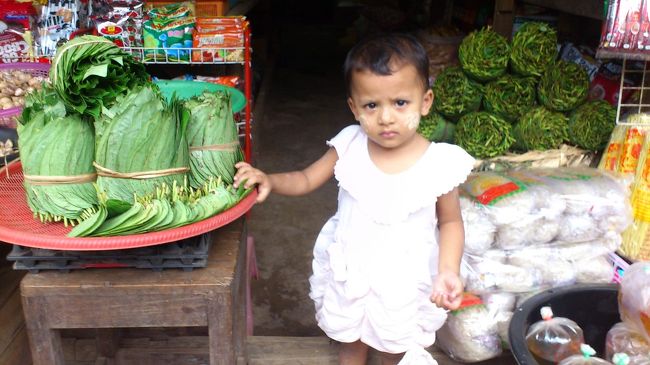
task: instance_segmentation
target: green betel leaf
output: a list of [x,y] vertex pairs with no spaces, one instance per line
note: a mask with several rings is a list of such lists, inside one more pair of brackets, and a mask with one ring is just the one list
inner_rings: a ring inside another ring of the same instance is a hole
[[197,188],[201,186],[211,178],[219,178],[227,184],[232,184],[235,171],[234,165],[238,162],[243,160],[243,153],[239,144],[238,129],[234,121],[230,95],[225,92],[206,92],[185,102],[186,108],[191,111],[191,117],[188,126],[188,142],[191,150],[190,157],[190,172],[189,177],[191,186]]

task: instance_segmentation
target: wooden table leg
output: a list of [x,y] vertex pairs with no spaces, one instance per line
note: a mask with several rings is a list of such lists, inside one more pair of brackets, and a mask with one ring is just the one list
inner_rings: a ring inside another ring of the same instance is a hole
[[208,323],[209,339],[210,361],[210,365],[231,365],[236,363],[235,354],[235,347],[232,339],[233,331],[233,317],[232,298],[228,296],[219,295],[209,301],[208,306]]
[[49,323],[48,312],[43,309],[47,308],[42,298],[23,297],[22,299],[26,325],[31,349],[33,365],[64,365],[63,351],[60,334],[58,330],[50,328]]

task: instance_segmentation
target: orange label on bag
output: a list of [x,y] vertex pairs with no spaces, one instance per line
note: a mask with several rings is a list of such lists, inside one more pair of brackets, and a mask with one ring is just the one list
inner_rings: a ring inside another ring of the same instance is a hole
[[630,128],[627,132],[620,159],[618,171],[622,173],[635,173],[638,163],[646,131],[638,128]]

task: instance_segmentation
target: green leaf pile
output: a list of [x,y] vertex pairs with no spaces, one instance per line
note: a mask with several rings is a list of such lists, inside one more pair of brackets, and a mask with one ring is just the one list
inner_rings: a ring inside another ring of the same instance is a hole
[[50,79],[55,89],[63,100],[67,108],[82,114],[94,117],[98,117],[103,106],[109,108],[119,95],[124,94],[137,85],[143,84],[149,77],[143,64],[133,59],[131,55],[127,53],[105,38],[87,35],[73,38],[58,49],[52,63],[50,74]]
[[611,134],[616,124],[616,109],[606,101],[602,100],[594,100],[587,102],[576,109],[570,116],[568,127],[568,138],[570,142],[584,149],[595,151],[602,149],[607,145]]
[[545,108],[540,106],[533,109],[523,115],[519,122],[515,125],[514,132],[516,141],[515,148],[525,151],[534,150],[545,150],[558,148],[561,144],[568,139],[568,122],[566,117],[562,113],[550,111]]
[[[155,85],[137,86],[124,95],[119,97],[110,109],[105,109],[95,123],[97,147],[95,160],[101,167],[120,173],[129,173],[150,172],[175,168],[187,168],[189,164],[189,152],[186,136],[186,129],[190,116],[179,100],[174,100],[167,106]],[[143,196],[153,191],[163,182],[171,185],[175,181],[181,185],[185,177],[185,172],[170,175],[148,178],[127,178],[99,176],[97,182],[100,193],[107,193],[107,198],[133,203],[134,195]]]
[[474,112],[461,117],[457,125],[455,139],[457,144],[473,156],[479,158],[486,158],[498,156],[506,152],[510,147],[514,141],[512,135],[512,126],[502,118],[493,114],[486,112]]
[[[54,90],[46,86],[41,90],[27,95],[26,102],[17,130],[19,137],[23,172],[26,176],[49,177],[74,177],[94,173],[93,161],[94,151],[94,133],[91,125],[76,114],[67,115],[63,102]],[[66,225],[70,222],[74,224],[93,211],[98,199],[92,181],[81,183],[53,183],[43,184],[30,182],[28,178],[24,183],[28,204],[34,215],[44,222],[57,221],[64,221]]]
[[191,118],[187,130],[188,141],[190,149],[190,169],[189,177],[191,186],[197,188],[201,186],[211,178],[221,178],[226,184],[232,184],[234,175],[236,171],[234,165],[243,160],[243,153],[239,144],[238,129],[234,121],[230,95],[224,91],[215,93],[205,92],[204,93],[185,102],[186,108],[191,111]]
[[507,74],[487,84],[485,88],[485,94],[483,100],[483,104],[486,110],[502,117],[512,123],[516,122],[522,115],[536,105],[536,91],[534,79],[519,77]]
[[442,142],[453,143],[456,125],[444,119],[444,117],[438,113],[431,111],[429,114],[421,118],[417,131],[417,132],[430,141],[435,142]]
[[464,38],[459,48],[458,57],[463,70],[471,77],[480,81],[488,81],[496,78],[504,74],[507,68],[510,55],[510,47],[506,38],[495,32],[489,26],[480,30],[472,32]]
[[569,111],[575,108],[583,102],[587,97],[589,86],[589,79],[585,70],[578,64],[561,60],[548,67],[540,79],[538,87],[538,95],[540,103],[551,110],[558,111]]
[[433,109],[451,120],[456,120],[463,115],[478,110],[481,104],[483,90],[480,84],[468,78],[459,67],[451,67],[445,69],[436,79],[432,88],[434,95]]
[[511,67],[515,73],[525,76],[541,76],[545,69],[554,62],[557,56],[557,33],[552,27],[545,23],[539,22],[527,22],[521,26],[512,39],[510,58]]

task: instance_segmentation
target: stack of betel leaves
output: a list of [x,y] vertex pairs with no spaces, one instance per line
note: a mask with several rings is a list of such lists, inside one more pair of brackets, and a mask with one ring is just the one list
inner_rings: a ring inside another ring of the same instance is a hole
[[143,65],[109,41],[101,37],[83,36],[71,40],[58,50],[52,65],[49,84],[41,90],[28,95],[18,130],[27,201],[36,218],[44,222],[59,222],[75,225],[69,236],[93,236],[130,235],[178,227],[203,220],[235,205],[251,190],[232,188],[235,163],[243,160],[229,95],[226,91],[206,92],[187,100],[173,98],[167,102],[145,71]]
[[489,27],[474,31],[464,38],[459,47],[460,67],[454,66],[445,69],[434,81],[432,88],[434,100],[430,114],[423,117],[418,131],[426,138],[434,142],[449,142],[457,144],[479,159],[490,158],[510,152],[521,152],[558,149],[564,142],[588,150],[596,151],[604,147],[615,124],[615,108],[606,102],[587,102],[589,79],[585,70],[578,64],[558,59],[556,31],[549,24],[538,22],[528,22],[520,27],[509,44],[507,40]]

